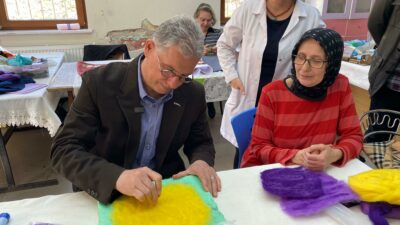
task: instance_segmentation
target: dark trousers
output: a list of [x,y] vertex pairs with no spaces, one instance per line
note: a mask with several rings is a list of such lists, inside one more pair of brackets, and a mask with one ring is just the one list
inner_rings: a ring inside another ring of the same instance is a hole
[[241,167],[237,165],[239,160],[239,149],[237,148],[235,148],[235,155],[233,164],[233,168],[236,169]]
[[[400,112],[400,92],[394,91],[388,88],[384,85],[376,94],[371,97],[370,110],[379,109],[385,109],[392,110]],[[365,140],[367,142],[372,142],[387,141],[391,135],[388,134],[375,134],[377,135],[372,135]],[[386,120],[382,125],[375,125],[370,127],[367,132],[382,130],[387,130],[396,131],[397,125],[392,128],[392,129],[387,126]],[[392,122],[396,118],[400,119],[398,116],[391,114],[390,116]],[[379,118],[381,119],[382,117],[380,114]]]

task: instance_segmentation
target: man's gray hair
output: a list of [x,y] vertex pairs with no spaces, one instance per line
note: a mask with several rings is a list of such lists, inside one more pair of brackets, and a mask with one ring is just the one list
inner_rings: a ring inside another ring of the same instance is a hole
[[204,36],[198,25],[192,18],[185,16],[175,16],[162,23],[154,33],[153,35],[153,39],[158,47],[162,49],[168,48],[172,46],[178,46],[183,56],[188,57],[196,57],[201,58],[203,54],[204,42]]

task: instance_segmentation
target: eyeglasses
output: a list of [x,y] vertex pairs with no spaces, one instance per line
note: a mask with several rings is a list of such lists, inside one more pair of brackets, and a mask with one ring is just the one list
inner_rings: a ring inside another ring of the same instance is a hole
[[178,78],[180,82],[187,83],[188,83],[192,82],[193,78],[193,74],[187,75],[181,74],[183,75],[179,75],[174,72],[173,69],[162,69],[158,54],[156,53],[157,58],[160,69],[161,74],[165,77],[168,78],[176,77]]
[[297,55],[293,55],[294,59],[294,64],[300,65],[304,65],[307,61],[310,67],[315,68],[319,69],[323,67],[324,63],[328,62],[326,60],[318,59],[307,59],[305,55],[301,54]]

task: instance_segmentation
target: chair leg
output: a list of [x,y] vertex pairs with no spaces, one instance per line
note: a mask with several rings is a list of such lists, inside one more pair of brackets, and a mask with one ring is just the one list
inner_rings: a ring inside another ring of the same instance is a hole
[[223,106],[222,101],[219,101],[220,109],[221,115],[223,115]]

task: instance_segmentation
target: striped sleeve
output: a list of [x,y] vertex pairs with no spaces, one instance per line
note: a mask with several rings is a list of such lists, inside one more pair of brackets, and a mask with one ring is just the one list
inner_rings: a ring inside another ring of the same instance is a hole
[[347,79],[343,79],[344,82],[339,86],[345,87],[345,91],[343,93],[341,101],[339,118],[338,125],[338,138],[334,147],[340,149],[343,153],[343,158],[340,160],[334,163],[334,165],[341,166],[345,165],[348,161],[358,156],[362,148],[363,138],[358,117],[356,111],[354,102],[351,91],[350,86]]
[[[245,152],[242,160],[241,167],[246,167],[250,166],[274,163],[288,164],[295,155],[299,149],[281,148],[275,145],[272,140],[273,138],[274,118],[275,118],[274,110],[274,106],[269,97],[270,92],[266,92],[266,88],[264,88],[259,103],[256,114],[255,121],[253,127],[250,144],[248,148]],[[273,92],[274,90],[270,91]]]

